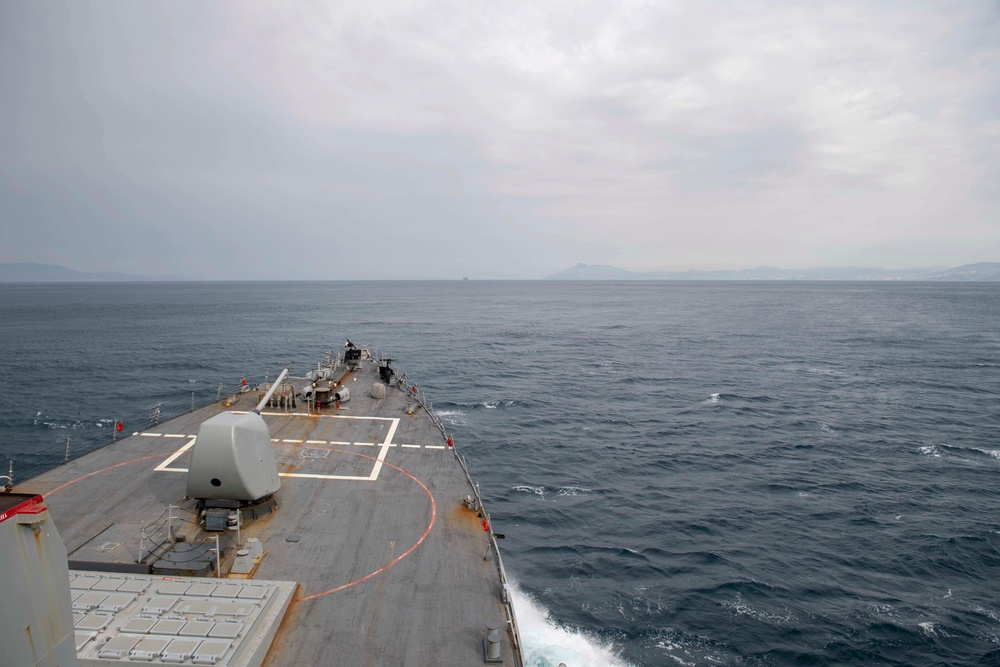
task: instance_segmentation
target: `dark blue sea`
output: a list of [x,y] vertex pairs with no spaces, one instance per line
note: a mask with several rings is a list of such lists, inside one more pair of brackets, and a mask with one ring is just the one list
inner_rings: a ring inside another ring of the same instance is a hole
[[0,285],[0,377],[8,395],[0,405],[0,456],[20,480],[63,461],[68,444],[71,457],[111,440],[114,420],[124,420],[126,432],[145,428],[158,404],[163,419],[214,399],[246,376],[256,382],[288,365],[304,371],[347,339],[373,345],[393,357],[433,400],[477,476],[517,590],[516,605],[530,666],[636,665],[1000,665],[1000,284],[897,283],[461,282],[76,284]]

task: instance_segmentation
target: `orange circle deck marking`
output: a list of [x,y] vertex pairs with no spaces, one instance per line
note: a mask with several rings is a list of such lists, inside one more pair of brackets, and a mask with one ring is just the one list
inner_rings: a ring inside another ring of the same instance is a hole
[[[419,547],[426,539],[436,522],[436,502],[432,493],[424,483],[412,474],[396,465],[387,462],[383,460],[383,464],[396,470],[417,483],[427,494],[431,504],[431,515],[429,523],[417,541],[399,556],[377,569],[362,577],[331,589],[293,600],[292,603],[298,603],[328,595],[348,588],[368,580],[392,567]],[[322,448],[338,452],[375,460],[376,458],[365,454],[332,448]]]
[[[400,467],[382,460],[383,464],[396,470],[417,483],[427,494],[431,504],[431,514],[429,523],[417,541],[399,556],[381,567],[362,577],[331,589],[293,600],[293,604],[325,596],[353,586],[368,580],[387,570],[399,562],[419,547],[426,539],[436,522],[436,501],[432,493],[424,483],[412,474]],[[155,458],[161,458],[163,454],[159,453],[125,461],[80,476],[60,485],[43,495],[47,497],[75,483],[107,471],[135,463]],[[358,456],[372,460],[377,461],[375,457],[354,452],[332,448],[323,448],[331,451]],[[291,445],[291,447],[302,447],[302,445]]]

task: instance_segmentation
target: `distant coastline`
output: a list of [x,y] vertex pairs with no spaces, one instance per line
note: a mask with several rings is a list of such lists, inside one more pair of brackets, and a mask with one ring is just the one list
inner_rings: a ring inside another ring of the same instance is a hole
[[0,263],[0,283],[15,283],[98,282],[149,282],[188,281],[192,279],[181,276],[171,275],[152,275],[132,274],[117,272],[87,272],[70,269],[56,265],[33,263]]
[[892,269],[860,267],[826,267],[803,269],[784,269],[766,266],[749,269],[733,270],[694,270],[679,272],[633,272],[610,265],[589,265],[581,263],[569,269],[545,277],[544,280],[622,280],[645,281],[665,280],[678,281],[752,281],[756,280],[781,281],[1000,281],[1000,262],[982,262],[950,268],[933,267],[927,268]]
[[[801,269],[785,269],[765,266],[749,269],[634,272],[611,265],[589,265],[581,263],[568,269],[534,280],[553,281],[909,281],[1000,282],[1000,262],[982,262],[950,268],[934,267],[899,269],[891,269],[860,267],[825,267]],[[93,272],[79,271],[56,265],[33,263],[0,263],[0,284],[25,283],[145,282],[245,282],[241,280],[209,280],[176,275],[151,275],[116,272]],[[470,281],[467,276],[453,280]],[[303,281],[314,282],[313,278]]]

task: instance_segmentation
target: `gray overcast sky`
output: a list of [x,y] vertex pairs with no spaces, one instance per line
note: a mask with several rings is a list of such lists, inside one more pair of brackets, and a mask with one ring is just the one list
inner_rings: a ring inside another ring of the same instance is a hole
[[893,268],[1000,261],[1000,4],[996,0],[916,1],[545,1],[199,2],[0,0],[0,262],[55,262],[75,269],[178,274],[213,279],[534,278],[583,262],[650,270],[859,265]]

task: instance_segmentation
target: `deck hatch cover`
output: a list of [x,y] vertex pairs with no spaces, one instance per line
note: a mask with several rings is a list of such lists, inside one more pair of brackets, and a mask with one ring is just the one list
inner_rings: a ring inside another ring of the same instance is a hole
[[[157,622],[155,619],[139,617],[135,617],[130,619],[121,626],[121,632],[125,633],[146,634]],[[134,647],[134,643],[127,648],[130,650]]]
[[88,611],[97,607],[108,597],[107,593],[90,591],[85,593],[77,598],[72,605],[74,610],[84,611]]
[[142,609],[142,613],[160,615],[170,610],[177,600],[176,598],[157,595],[148,600]]
[[161,653],[163,662],[174,663],[182,663],[191,658],[193,653],[198,646],[200,642],[197,640],[182,638],[172,639],[168,646]]
[[168,639],[156,637],[144,637],[139,642],[129,653],[130,657],[135,660],[146,661],[151,661],[159,657],[164,648],[166,647],[170,640]]
[[135,647],[139,640],[139,637],[119,636],[113,638],[106,642],[99,652],[99,657],[105,659],[118,659],[122,658]]
[[209,665],[215,665],[220,661],[229,649],[232,643],[224,640],[205,640],[193,654],[193,661],[196,664]]
[[136,594],[126,593],[111,593],[98,607],[101,611],[118,612],[133,602],[136,598]]
[[71,589],[80,590],[88,590],[93,588],[93,586],[101,580],[99,577],[89,576],[78,576],[72,576],[70,580],[70,585]]
[[150,634],[163,635],[177,635],[185,623],[183,620],[173,619],[162,619],[155,624],[149,631]]
[[88,613],[75,625],[75,629],[81,631],[100,631],[106,628],[114,618],[112,615],[108,615],[96,613]]
[[208,621],[203,621],[196,620],[186,622],[178,634],[181,636],[196,637],[207,638],[215,623]]
[[99,591],[107,591],[109,592],[118,590],[119,587],[124,584],[126,580],[123,578],[117,578],[107,577],[101,579],[93,585],[92,590]]
[[186,582],[179,582],[171,581],[160,587],[158,592],[162,595],[182,595],[187,592],[191,585]]
[[243,622],[221,622],[216,624],[209,633],[209,637],[216,638],[234,639],[241,634],[243,627]]
[[206,597],[211,596],[216,587],[216,584],[210,583],[195,583],[190,586],[187,592],[188,595],[193,596],[202,596]]

